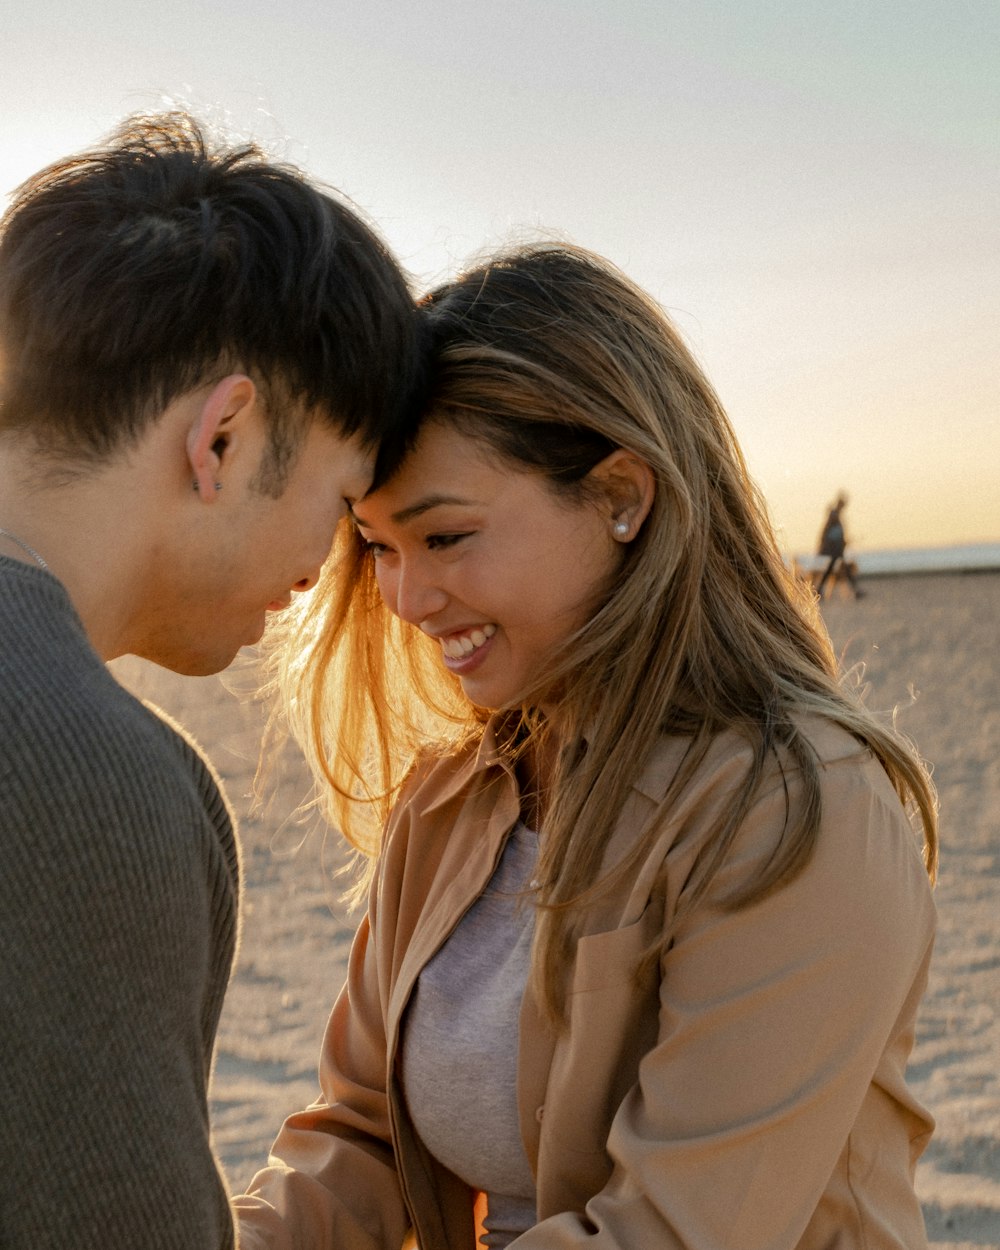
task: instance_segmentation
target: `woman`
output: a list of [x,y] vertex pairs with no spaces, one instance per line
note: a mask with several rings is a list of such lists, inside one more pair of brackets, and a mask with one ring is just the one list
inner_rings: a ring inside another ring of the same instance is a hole
[[[470,272],[424,301],[434,371],[427,413],[402,469],[353,507],[353,523],[284,656],[288,712],[328,786],[335,822],[377,859],[344,990],[332,1013],[322,1055],[322,1102],[285,1122],[268,1167],[238,1202],[243,1246],[399,1248],[412,1228],[422,1250],[471,1250],[483,1211],[489,1245],[541,1248],[914,1248],[927,1244],[911,1174],[932,1125],[903,1082],[932,942],[935,811],[930,781],[912,748],[843,689],[813,602],[785,571],[762,505],[716,396],[659,308],[606,262],[566,246],[525,249]],[[905,806],[922,823],[922,857]],[[387,827],[374,842],[361,816]]]

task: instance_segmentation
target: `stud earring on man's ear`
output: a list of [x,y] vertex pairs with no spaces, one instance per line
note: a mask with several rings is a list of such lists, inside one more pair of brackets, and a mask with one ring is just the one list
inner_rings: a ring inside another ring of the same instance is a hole
[[623,539],[628,536],[630,527],[628,523],[624,520],[620,520],[614,524],[614,534],[616,538]]

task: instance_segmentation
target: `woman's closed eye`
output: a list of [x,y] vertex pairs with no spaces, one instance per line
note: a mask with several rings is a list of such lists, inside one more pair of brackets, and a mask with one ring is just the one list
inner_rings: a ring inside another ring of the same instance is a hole
[[364,553],[377,560],[388,550],[387,545],[371,540],[365,539],[364,536],[359,534],[363,548]]
[[454,546],[463,539],[470,536],[470,532],[460,532],[456,533],[449,533],[429,535],[426,540],[426,544],[429,550],[433,550],[447,548]]
[[[428,550],[432,551],[448,549],[455,546],[463,539],[469,537],[471,532],[433,534],[426,537],[424,542]],[[377,561],[393,550],[388,544],[371,539],[367,539],[358,531],[366,553]]]

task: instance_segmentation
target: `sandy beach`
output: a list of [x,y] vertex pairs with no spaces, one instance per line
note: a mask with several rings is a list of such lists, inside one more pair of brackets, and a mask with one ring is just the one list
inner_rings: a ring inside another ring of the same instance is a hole
[[[861,602],[835,595],[823,608],[832,637],[847,666],[864,664],[870,707],[893,714],[933,766],[942,806],[942,861],[937,896],[941,924],[910,1071],[913,1087],[937,1118],[937,1132],[918,1169],[918,1186],[934,1250],[1000,1247],[1000,690],[997,621],[1000,616],[1000,573],[869,579]],[[216,1146],[233,1190],[240,1190],[263,1160],[284,1115],[314,1099],[316,1066],[326,1014],[342,982],[354,920],[340,904],[337,872],[346,862],[335,834],[327,833],[316,817],[292,818],[310,788],[304,767],[290,748],[274,763],[275,785],[268,807],[252,811],[249,797],[256,765],[263,709],[235,697],[220,678],[183,679],[130,658],[112,666],[121,681],[183,723],[213,759],[240,819],[245,884],[241,951],[221,1026],[212,1102]]]

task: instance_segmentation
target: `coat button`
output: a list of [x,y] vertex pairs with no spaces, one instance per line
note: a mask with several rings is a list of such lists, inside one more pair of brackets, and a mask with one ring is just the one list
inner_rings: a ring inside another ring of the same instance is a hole
[[535,1116],[537,1122],[540,1123],[543,1121],[545,1107],[543,1104],[536,1109]]

